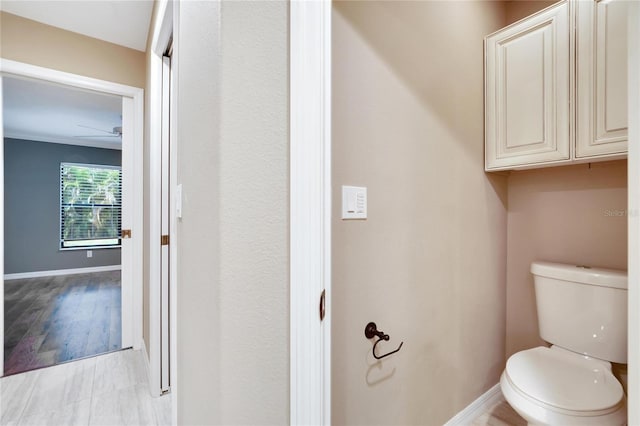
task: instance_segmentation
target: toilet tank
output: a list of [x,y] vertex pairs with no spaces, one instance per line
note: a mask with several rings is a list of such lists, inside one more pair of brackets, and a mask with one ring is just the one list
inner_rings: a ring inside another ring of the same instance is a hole
[[592,268],[587,267],[546,262],[534,262],[531,266],[531,272],[534,276],[537,312],[540,335],[547,342],[581,354],[616,363],[627,363],[627,271]]

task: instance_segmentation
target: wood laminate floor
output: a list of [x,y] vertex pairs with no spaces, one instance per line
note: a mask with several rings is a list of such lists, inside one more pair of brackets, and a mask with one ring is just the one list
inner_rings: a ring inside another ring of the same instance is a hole
[[4,308],[5,321],[4,366],[5,375],[9,375],[121,349],[121,306],[120,271],[105,272],[10,280],[5,281]]

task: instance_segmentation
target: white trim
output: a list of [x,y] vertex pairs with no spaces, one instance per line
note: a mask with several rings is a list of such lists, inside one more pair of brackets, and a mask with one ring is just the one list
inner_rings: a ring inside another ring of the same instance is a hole
[[500,401],[502,397],[502,394],[499,383],[491,388],[475,400],[464,409],[457,414],[448,421],[446,422],[444,426],[448,426],[467,425],[472,424],[473,420],[477,418],[482,413],[486,411]]
[[132,218],[132,230],[133,260],[132,270],[133,280],[133,337],[133,350],[140,350],[143,340],[143,278],[144,248],[143,240],[144,230],[144,178],[143,174],[144,160],[144,149],[143,145],[144,137],[144,91],[139,89],[133,99],[134,120],[133,125],[134,130],[133,147],[133,198],[132,203],[133,207]]
[[[170,174],[171,197],[170,222],[171,220],[170,248],[171,254],[170,267],[170,372],[172,417],[171,421],[172,425],[178,425],[178,398],[179,386],[177,369],[178,358],[177,353],[178,329],[177,325],[178,309],[178,272],[177,223],[177,214],[176,209],[178,201],[176,200],[178,152],[177,126],[178,116],[177,100],[179,95],[178,86],[174,83],[178,81],[180,48],[174,38],[172,57],[172,91],[173,97],[171,101],[171,121]],[[173,35],[179,34],[179,2],[171,2],[172,7]]]
[[[0,170],[3,170],[0,174],[0,277],[3,277],[4,273],[4,158],[3,115],[2,111],[3,99],[2,93],[3,83],[3,78],[0,72]],[[4,277],[0,282],[0,346],[3,350],[0,350],[0,377],[4,377],[4,293]]]
[[[132,269],[133,284],[132,299],[133,310],[132,335],[132,345],[134,349],[140,349],[142,338],[142,266],[143,255],[142,251],[143,219],[143,191],[142,182],[143,158],[142,154],[144,118],[144,91],[140,88],[50,69],[0,58],[0,74],[5,75],[14,75],[20,78],[32,78],[71,86],[83,89],[120,96],[131,99],[133,115],[131,119],[133,151],[133,164],[134,170],[132,188],[132,208],[133,216],[131,225],[133,230],[131,241],[133,252]],[[4,326],[3,319],[0,319],[0,342],[4,341]],[[0,209],[4,209],[2,192],[0,199]],[[0,284],[0,290],[4,286]]]
[[4,280],[9,280],[55,276],[67,275],[102,272],[120,270],[121,270],[121,265],[109,265],[105,266],[91,267],[54,270],[39,271],[7,274],[4,275]]
[[[135,171],[133,154],[135,150],[134,135],[128,131],[134,123],[134,108],[132,98],[122,97],[122,126],[125,131],[122,136],[123,141],[122,160],[122,179],[121,196],[122,200],[121,229],[132,229],[132,237],[135,231],[132,215],[134,211],[134,182]],[[134,334],[133,327],[135,315],[132,310],[132,306],[134,295],[133,287],[134,279],[134,238],[121,238],[121,263],[122,267],[121,282],[121,310],[122,324],[121,343],[123,348],[132,347],[137,350],[140,346],[134,344]]]
[[[161,234],[169,236],[170,230],[170,215],[171,205],[170,201],[169,162],[170,138],[170,127],[171,63],[171,58],[163,57],[162,91],[163,89],[162,109],[161,166]],[[161,280],[160,284],[161,302],[160,310],[161,342],[160,358],[161,362],[161,393],[170,391],[169,366],[169,297],[170,269],[169,265],[170,255],[170,245],[161,246]]]
[[[331,319],[331,98],[331,0],[309,2],[294,1],[290,3],[290,267],[290,424],[304,424],[327,425],[331,423],[331,369],[330,365]],[[325,319],[320,323],[318,311],[319,298],[324,288],[326,292]]]
[[628,126],[629,132],[628,155],[628,273],[628,380],[627,386],[628,396],[628,419],[627,424],[632,425],[640,424],[640,370],[640,303],[640,192],[640,4],[636,2],[628,2],[628,82]]
[[143,89],[118,83],[102,80],[41,67],[2,58],[0,58],[0,72],[7,74],[47,81],[77,87],[102,93],[134,98],[143,96]]
[[71,247],[59,248],[58,251],[62,251],[65,252],[69,251],[88,250],[95,251],[93,250],[114,249],[121,249],[121,245],[112,245],[108,246],[83,246]]
[[25,134],[9,131],[5,133],[5,138],[39,142],[61,144],[79,146],[118,150],[122,150],[122,144],[119,142],[115,144],[111,142],[93,140],[93,141],[63,137],[45,136],[30,134]]

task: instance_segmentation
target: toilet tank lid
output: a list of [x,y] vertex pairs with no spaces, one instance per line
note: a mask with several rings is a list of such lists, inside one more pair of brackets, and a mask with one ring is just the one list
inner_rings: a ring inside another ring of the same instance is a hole
[[622,289],[627,289],[627,272],[622,270],[599,268],[592,268],[588,266],[564,264],[540,261],[536,261],[531,264],[531,273],[534,275],[562,280],[587,284],[598,286]]

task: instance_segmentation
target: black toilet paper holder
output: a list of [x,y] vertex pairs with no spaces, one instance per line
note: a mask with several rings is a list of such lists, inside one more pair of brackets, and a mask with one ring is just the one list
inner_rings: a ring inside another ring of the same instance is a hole
[[365,335],[368,340],[374,337],[378,337],[378,339],[375,343],[372,349],[372,353],[374,357],[379,360],[395,353],[399,351],[402,347],[404,342],[401,342],[397,349],[380,356],[376,355],[376,346],[383,340],[388,341],[390,338],[390,336],[381,331],[378,330],[376,324],[373,322],[369,322],[365,328]]

